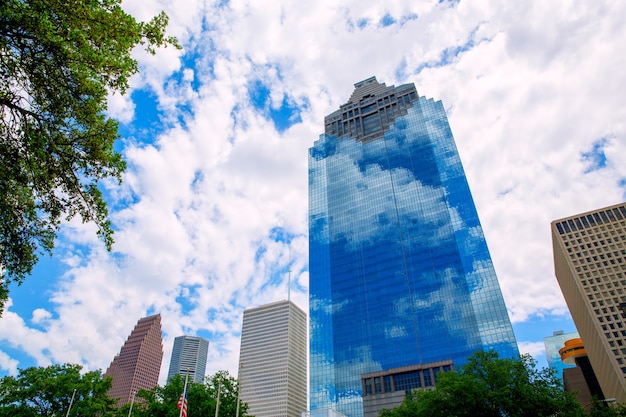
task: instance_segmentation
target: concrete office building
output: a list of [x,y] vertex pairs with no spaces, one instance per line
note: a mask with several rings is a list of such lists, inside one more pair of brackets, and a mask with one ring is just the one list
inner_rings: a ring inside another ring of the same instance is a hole
[[564,346],[559,351],[562,362],[574,366],[563,369],[563,387],[565,391],[575,393],[577,399],[586,410],[590,411],[593,405],[593,399],[604,400],[605,398],[587,355],[586,351],[580,338],[575,338],[564,342]]
[[150,389],[157,386],[163,353],[161,326],[161,316],[158,314],[140,319],[122,347],[119,354],[117,354],[103,376],[112,376],[112,386],[108,393],[109,397],[118,400],[118,405],[122,405],[131,401],[133,394],[137,393],[139,389]]
[[605,397],[614,398],[620,403],[626,400],[626,203],[612,206],[580,214],[554,221],[551,226],[556,277],[560,286],[585,348],[589,360]]
[[240,400],[248,404],[248,414],[258,417],[299,417],[307,409],[307,323],[306,314],[292,302],[286,300],[244,310],[243,318],[238,378],[240,389]]
[[179,374],[185,377],[188,373],[190,381],[202,383],[205,376],[209,343],[206,339],[194,336],[180,336],[175,338],[171,358],[168,375],[168,380],[171,379],[174,375]]
[[413,84],[388,87],[373,77],[356,84],[348,101],[325,118],[325,131],[309,150],[310,389],[310,410],[332,408],[350,417],[363,417],[363,374],[448,360],[458,368],[477,350],[495,350],[503,357],[516,357],[519,352],[489,252],[442,102],[419,96]]
[[438,372],[446,372],[454,370],[451,359],[432,363],[409,366],[366,374],[361,375],[362,383],[364,417],[377,417],[383,409],[391,410],[400,405],[406,397],[407,392],[413,390],[419,390],[434,389],[437,379]]

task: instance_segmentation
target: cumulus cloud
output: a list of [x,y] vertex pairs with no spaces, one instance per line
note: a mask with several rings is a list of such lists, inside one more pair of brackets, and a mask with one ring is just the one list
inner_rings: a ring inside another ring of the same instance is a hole
[[545,355],[545,346],[543,342],[522,342],[518,343],[520,354],[528,354],[536,358],[540,356]]
[[32,317],[31,321],[35,324],[39,324],[44,322],[52,317],[51,313],[42,308],[38,308],[33,311]]
[[[626,84],[625,55],[614,52],[626,49],[626,5],[608,1],[560,3],[487,0],[480,2],[387,2],[347,0],[330,4],[319,2],[187,1],[184,8],[174,1],[124,1],[125,8],[143,20],[163,9],[170,15],[170,31],[184,44],[182,52],[169,47],[153,57],[136,50],[142,72],[132,80],[128,96],[109,98],[110,112],[132,133],[120,143],[129,165],[122,188],[109,187],[116,243],[109,254],[95,238],[93,227],[75,222],[64,226],[54,256],[62,267],[51,288],[48,305],[29,305],[27,299],[13,299],[0,320],[0,370],[14,374],[16,367],[73,361],[92,369],[107,367],[140,317],[158,312],[163,315],[164,354],[161,376],[165,378],[174,337],[187,333],[209,338],[209,373],[224,368],[236,375],[243,309],[287,297],[287,281],[291,281],[291,297],[301,308],[308,310],[307,150],[323,130],[323,117],[348,99],[354,83],[374,75],[387,85],[414,82],[420,94],[443,100],[511,317],[521,323],[539,314],[567,315],[567,310],[553,274],[549,221],[624,200],[626,191],[626,106],[620,92]],[[158,128],[138,128],[148,116],[131,93],[142,90],[150,92]],[[258,81],[270,92],[261,108],[250,97]],[[297,116],[281,127],[273,119],[282,110]],[[544,334],[520,348],[538,351]]]

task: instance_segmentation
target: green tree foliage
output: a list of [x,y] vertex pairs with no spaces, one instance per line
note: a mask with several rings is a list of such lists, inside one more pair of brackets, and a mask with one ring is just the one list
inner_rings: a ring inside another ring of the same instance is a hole
[[622,404],[616,404],[612,402],[597,401],[597,400],[590,404],[591,408],[588,414],[589,417],[626,417],[626,405]]
[[[188,416],[215,416],[219,386],[219,417],[235,417],[238,398],[238,388],[237,381],[226,371],[220,371],[214,375],[206,378],[205,383],[188,382]],[[164,387],[158,386],[151,390],[141,390],[137,395],[137,400],[133,406],[132,417],[178,417],[180,412],[176,405],[183,391],[184,385],[184,378],[176,374]],[[119,417],[127,417],[131,405],[127,404],[119,410]],[[247,404],[240,403],[239,417],[247,416]]]
[[0,417],[65,416],[68,410],[74,390],[75,394],[70,416],[113,416],[115,402],[106,395],[111,386],[111,378],[103,378],[100,371],[87,372],[81,376],[81,365],[64,364],[66,365],[54,365],[44,368],[32,367],[20,371],[17,377],[8,376],[0,379]]
[[105,115],[107,93],[126,92],[129,77],[138,71],[138,63],[129,55],[136,45],[141,44],[152,54],[158,46],[178,45],[175,39],[163,34],[169,18],[162,12],[149,22],[139,22],[123,11],[118,0],[1,0],[0,5],[0,313],[7,298],[10,282],[21,283],[38,260],[38,254],[52,250],[60,221],[79,215],[85,223],[92,221],[98,226],[98,234],[109,250],[113,242],[107,207],[98,185],[100,180],[111,178],[120,181],[126,164],[113,145],[118,136],[118,123]]
[[415,391],[398,407],[392,410],[382,410],[380,417],[473,417],[477,416],[488,417],[539,417],[546,416],[578,417],[586,415],[573,394],[563,391],[560,381],[550,369],[537,369],[535,361],[527,354],[518,359],[500,359],[495,351],[477,353],[470,357],[466,365],[456,372],[439,373],[435,390],[428,391]]

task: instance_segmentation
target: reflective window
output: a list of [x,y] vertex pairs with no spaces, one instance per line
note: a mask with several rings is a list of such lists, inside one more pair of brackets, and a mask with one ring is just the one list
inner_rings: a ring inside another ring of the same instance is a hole
[[[409,93],[410,101],[406,103],[407,89],[399,97],[404,105],[401,113],[394,96],[388,92],[380,93],[382,119],[377,112],[362,116],[363,134],[378,131],[380,136],[368,141],[355,136],[339,138],[328,132],[319,138],[309,152],[310,382],[311,409],[332,408],[350,417],[362,415],[361,374],[411,365],[452,359],[455,367],[462,365],[473,352],[480,349],[495,349],[503,358],[518,355],[517,346],[484,236],[442,103]],[[434,384],[430,372],[425,372],[423,381],[412,376],[411,383]],[[378,104],[361,107],[361,114],[374,110]],[[410,383],[394,375],[394,385]],[[389,105],[384,104],[383,97],[389,97]]]

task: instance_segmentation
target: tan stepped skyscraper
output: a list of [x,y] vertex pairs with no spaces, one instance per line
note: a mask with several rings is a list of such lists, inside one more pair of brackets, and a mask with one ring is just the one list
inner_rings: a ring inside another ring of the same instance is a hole
[[112,376],[112,386],[108,393],[109,397],[119,400],[118,405],[122,405],[131,401],[132,393],[136,393],[140,389],[150,389],[157,386],[163,353],[161,326],[161,316],[158,314],[140,319],[121,349],[120,353],[116,355],[104,376]]
[[241,339],[240,362],[238,377],[240,389],[240,400],[248,404],[248,414],[258,417],[299,417],[307,408],[307,323],[306,314],[291,301],[286,300],[244,310]]
[[556,276],[587,353],[590,362],[599,382],[605,398],[614,398],[619,402],[626,402],[626,202],[612,206],[554,221],[551,223]]

